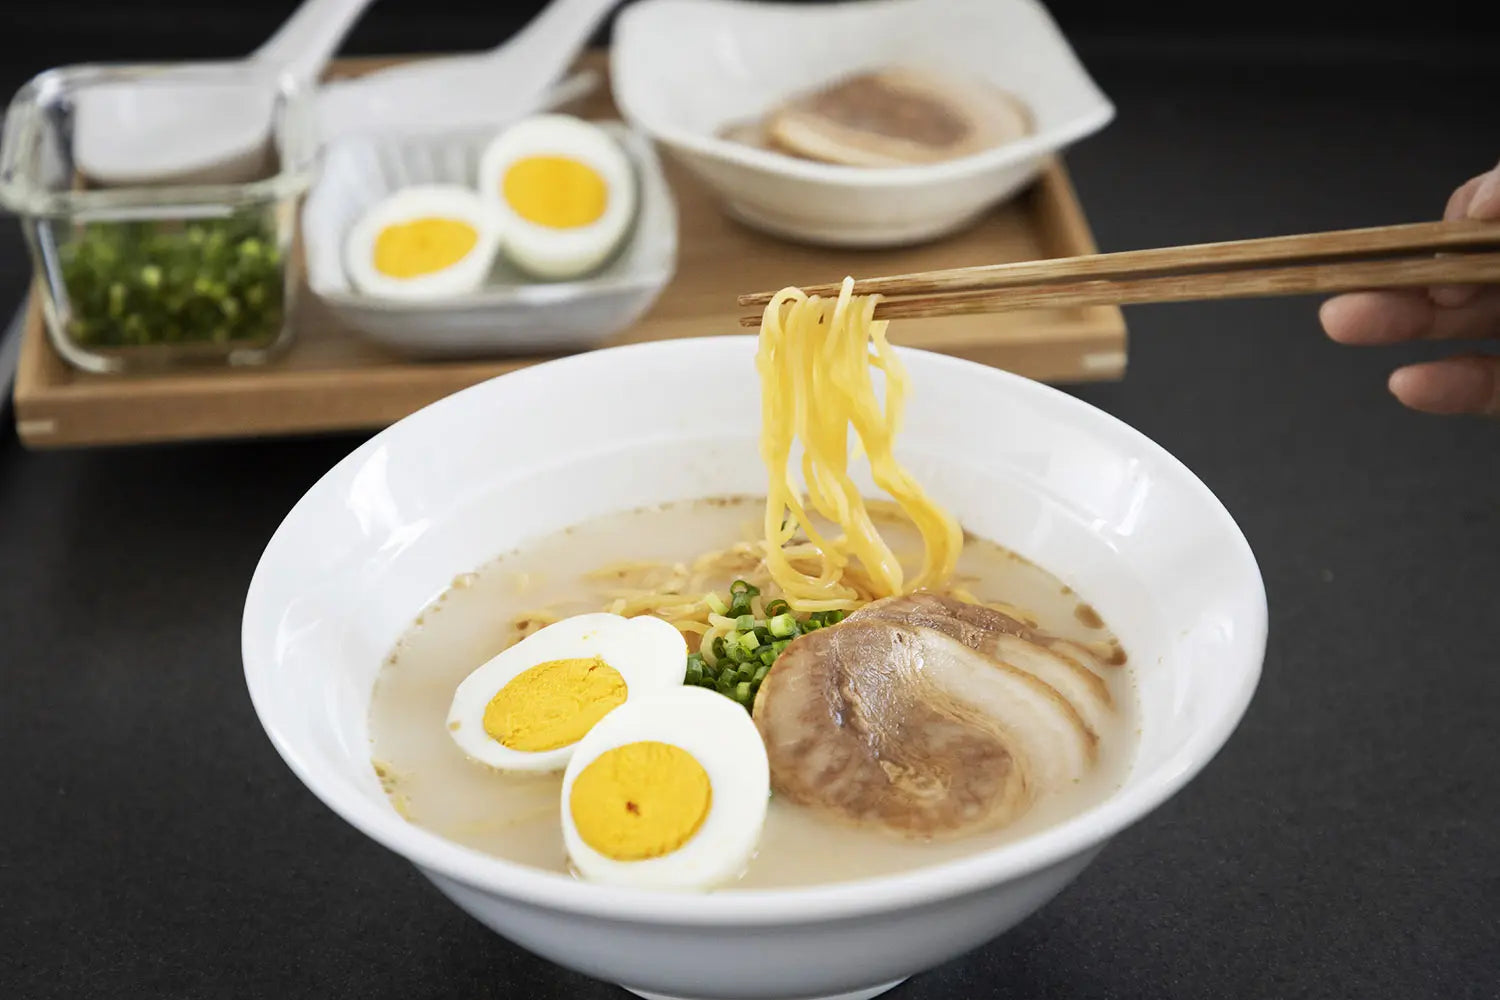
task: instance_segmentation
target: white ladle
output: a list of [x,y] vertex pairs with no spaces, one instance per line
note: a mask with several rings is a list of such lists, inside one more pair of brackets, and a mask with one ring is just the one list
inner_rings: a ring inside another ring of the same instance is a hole
[[492,51],[478,55],[449,57],[392,68],[325,85],[318,98],[317,115],[320,138],[325,142],[359,134],[444,131],[504,122],[535,110],[575,59],[601,21],[619,0],[554,0],[520,32]]
[[[79,170],[92,181],[109,186],[233,182],[248,179],[264,170],[275,94],[262,88],[210,82],[192,70],[169,68],[140,80],[98,86],[79,91],[74,122],[74,159]],[[371,0],[306,0],[281,28],[243,63],[248,71],[272,77],[283,73],[310,87],[340,42]]]

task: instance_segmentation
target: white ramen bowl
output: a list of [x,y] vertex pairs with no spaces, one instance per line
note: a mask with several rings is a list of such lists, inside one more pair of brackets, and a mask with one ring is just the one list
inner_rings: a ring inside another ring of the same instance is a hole
[[984,366],[923,352],[902,351],[914,386],[898,451],[916,476],[972,530],[1036,561],[1070,584],[1113,625],[1135,665],[1142,733],[1135,762],[1121,788],[1096,806],[1038,834],[939,865],[867,880],[794,889],[681,894],[596,885],[488,856],[409,824],[390,805],[371,766],[367,716],[375,677],[398,635],[455,577],[529,540],[597,516],[668,501],[764,491],[756,447],[760,411],[751,337],[724,337],[654,343],[594,352],[508,374],[442,399],[378,434],[333,468],[295,506],[268,545],[250,584],[241,635],[247,683],[262,724],[290,767],[329,807],[374,840],[408,859],[450,899],[487,926],[537,955],[650,996],[736,998],[868,997],[999,935],[1052,898],[1117,834],[1175,793],[1209,761],[1237,725],[1258,681],[1266,637],[1266,601],[1256,561],[1234,521],[1206,487],[1170,455],[1127,425],[1057,390]]
[[[625,8],[616,22],[611,62],[614,95],[625,118],[660,142],[719,195],[730,214],[759,229],[804,242],[845,246],[891,246],[931,239],[962,227],[1030,182],[1052,154],[1107,125],[1115,109],[1088,74],[1043,6],[1033,0],[871,0],[857,3],[787,4],[716,0],[645,0]],[[944,163],[900,168],[861,168],[806,161],[718,137],[726,124],[757,118],[778,102],[844,75],[893,63],[962,70],[1010,91],[1027,103],[1035,119],[1034,133],[1020,140]]]

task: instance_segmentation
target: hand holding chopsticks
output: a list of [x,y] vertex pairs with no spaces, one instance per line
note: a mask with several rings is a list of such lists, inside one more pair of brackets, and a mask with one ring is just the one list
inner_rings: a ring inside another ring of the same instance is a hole
[[[971,267],[855,280],[855,294],[881,294],[875,318],[889,319],[946,316],[1039,308],[1257,297],[1450,284],[1500,283],[1500,222],[1452,220]],[[775,293],[761,292],[739,296],[741,306],[765,306]],[[839,284],[801,286],[807,294],[837,295]],[[741,317],[741,326],[759,326],[760,314]]]

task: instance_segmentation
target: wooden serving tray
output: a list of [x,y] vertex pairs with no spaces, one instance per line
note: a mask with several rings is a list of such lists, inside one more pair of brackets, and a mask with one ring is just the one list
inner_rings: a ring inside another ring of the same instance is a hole
[[[337,325],[309,294],[303,294],[294,316],[296,340],[286,354],[270,366],[136,375],[92,375],[72,369],[56,354],[47,338],[37,296],[32,294],[13,393],[19,438],[29,447],[42,448],[278,435],[380,428],[458,389],[549,358],[532,356],[476,361],[416,362],[396,356]],[[615,343],[740,333],[736,294],[800,281],[835,281],[847,274],[885,274],[1097,252],[1093,239],[1064,167],[1054,161],[1028,191],[960,234],[923,246],[893,250],[832,250],[798,246],[753,231],[726,218],[708,191],[668,159],[665,168],[679,206],[678,271],[650,312]],[[1069,382],[1120,378],[1126,365],[1126,326],[1117,307],[1093,307],[903,321],[892,325],[892,341],[963,357],[1044,381]],[[605,88],[573,110],[587,117],[616,117]],[[356,73],[389,64],[390,60],[360,60],[343,63],[335,72]],[[603,67],[602,54],[590,53],[585,62]]]

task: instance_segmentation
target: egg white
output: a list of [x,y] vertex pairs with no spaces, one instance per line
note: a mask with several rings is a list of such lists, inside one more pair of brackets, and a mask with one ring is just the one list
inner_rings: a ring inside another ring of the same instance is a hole
[[546,751],[519,751],[504,745],[485,732],[483,717],[489,703],[514,677],[539,664],[555,660],[598,657],[620,674],[626,686],[626,704],[640,696],[681,686],[685,676],[687,647],[677,628],[652,615],[632,618],[606,613],[576,615],[547,626],[491,658],[462,681],[454,692],[447,719],[449,733],[464,753],[474,760],[498,769],[526,771],[556,771],[564,769],[580,742]]
[[[591,124],[567,115],[536,115],[512,125],[489,143],[481,158],[479,176],[481,195],[492,204],[503,221],[502,253],[519,269],[542,279],[564,279],[578,277],[599,267],[621,243],[636,212],[637,180],[629,157],[607,133]],[[562,229],[539,225],[520,216],[504,197],[503,180],[509,166],[521,158],[547,155],[566,157],[587,165],[599,175],[607,187],[607,203],[602,217],[587,225]]]
[[[565,772],[560,798],[565,847],[578,875],[591,881],[638,888],[704,892],[738,878],[753,858],[765,820],[770,793],[768,760],[762,740],[749,714],[737,703],[709,689],[687,686],[645,696],[622,705],[599,722],[578,745]],[[676,851],[659,857],[635,861],[617,861],[594,850],[580,837],[569,805],[574,782],[583,769],[609,749],[640,741],[654,741],[675,745],[690,754],[705,769],[712,789],[709,813],[693,836]]]
[[[400,189],[369,208],[351,228],[345,242],[344,262],[349,278],[356,288],[368,294],[401,300],[429,300],[473,293],[489,276],[500,243],[502,222],[492,206],[469,188],[452,185],[421,185]],[[377,270],[373,259],[375,242],[381,231],[391,225],[432,217],[452,218],[466,222],[476,230],[479,238],[471,251],[449,267],[431,273],[409,278],[392,277]]]

